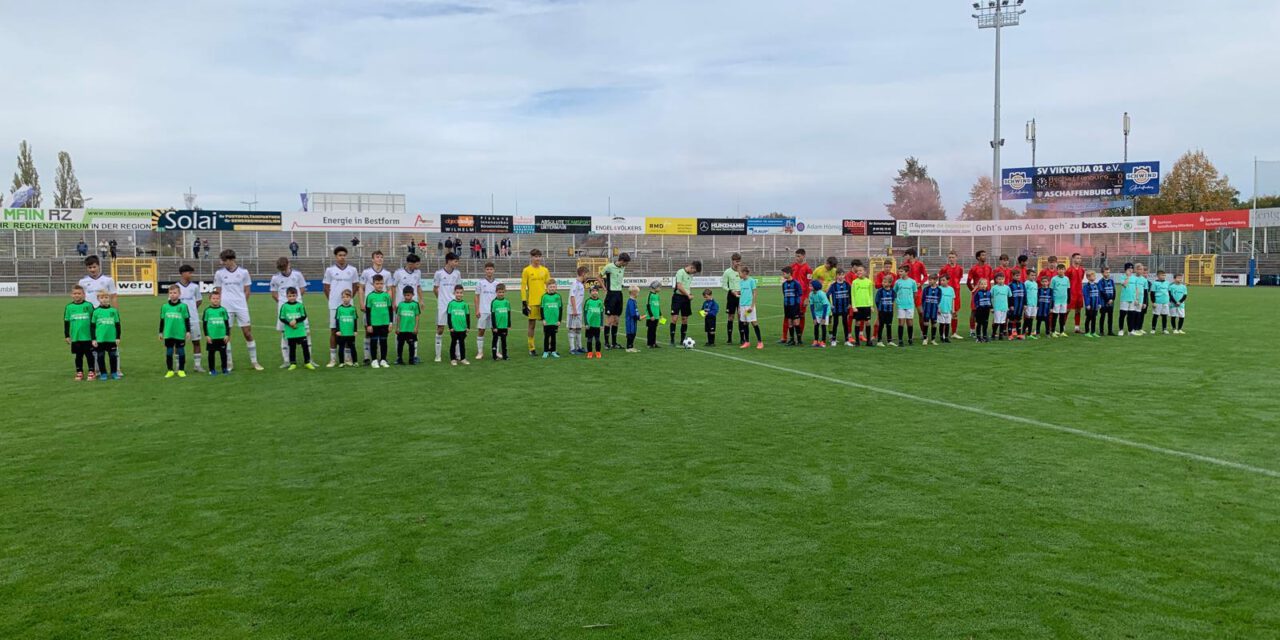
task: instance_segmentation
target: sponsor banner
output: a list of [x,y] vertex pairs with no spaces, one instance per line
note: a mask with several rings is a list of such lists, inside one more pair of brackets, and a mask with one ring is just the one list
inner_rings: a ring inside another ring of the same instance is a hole
[[846,219],[841,221],[841,235],[860,236],[897,236],[897,223],[893,220],[856,220]]
[[652,235],[697,235],[697,219],[693,218],[651,217],[645,217],[645,234]]
[[612,217],[601,216],[592,218],[592,233],[599,234],[615,234],[638,235],[643,234],[645,229],[645,219],[641,217],[628,217],[616,216]]
[[965,223],[973,226],[973,235],[986,236],[1064,234],[1142,233],[1148,232],[1149,224],[1147,216],[1116,216],[1114,217],[1093,217],[1066,219],[1023,219]]
[[1247,274],[1229,274],[1215,273],[1215,286],[1248,286],[1248,278]]
[[1253,211],[1251,216],[1250,225],[1254,227],[1273,227],[1280,226],[1280,208],[1265,208]]
[[80,209],[58,208],[42,209],[16,208],[4,209],[0,216],[0,229],[21,230],[83,230],[106,231],[152,231],[152,211],[143,209]]
[[[255,280],[251,280],[250,289],[251,293],[270,293],[271,280]],[[323,279],[317,279],[315,280],[307,280],[305,285],[307,294],[323,294]],[[214,286],[210,283],[201,282],[201,293],[206,296],[214,290]],[[161,281],[161,291],[166,290],[168,285],[166,281]],[[285,292],[281,290],[280,295],[281,299],[285,297]]]
[[439,216],[426,214],[404,213],[321,212],[303,212],[285,212],[281,214],[282,230],[287,231],[352,232],[383,232],[440,233]]
[[514,233],[519,234],[530,234],[535,233],[535,220],[533,216],[514,216],[513,221]]
[[151,281],[122,281],[116,281],[117,291],[118,296],[152,296],[156,295],[155,283]]
[[896,235],[901,237],[924,236],[970,236],[974,234],[974,223],[966,221],[946,220],[898,220],[896,224]]
[[1132,209],[1134,200],[1112,200],[1078,201],[1068,200],[1066,201],[1056,201],[1041,203],[1027,203],[1025,209],[1039,211],[1077,213],[1100,211],[1115,209]]
[[19,294],[19,284],[16,282],[0,282],[0,297],[17,297]]
[[746,235],[747,231],[746,219],[704,218],[697,218],[697,227],[696,231],[697,235]]
[[441,233],[487,233],[508,234],[513,233],[514,224],[512,216],[498,215],[441,215],[440,220]]
[[1001,173],[1001,196],[1002,200],[1074,198],[1112,198],[1122,196],[1158,195],[1160,190],[1160,162],[1141,162],[1029,167],[1003,169]]
[[589,234],[592,229],[592,218],[588,216],[534,216],[535,233]]
[[[694,276],[691,280],[691,286],[696,289],[708,288],[717,289],[721,287],[723,283],[721,276]],[[702,292],[698,291],[695,296],[700,298]]]
[[795,233],[796,218],[747,218],[747,231],[748,235],[764,235],[787,234]]
[[649,286],[652,282],[657,281],[662,286],[672,286],[675,277],[624,277],[623,282],[624,289],[633,286],[640,287],[642,290]]
[[184,210],[167,209],[152,211],[152,220],[155,231],[280,231],[282,227],[282,213],[277,211]]
[[1213,230],[1227,228],[1248,228],[1250,219],[1250,210],[1232,210],[1224,211],[1160,215],[1150,216],[1150,232]]
[[[207,296],[215,291],[215,287],[212,282],[198,281],[200,288],[201,295]],[[167,292],[168,287],[180,282],[172,279],[164,280],[163,279],[158,282],[159,292]],[[251,284],[251,292],[258,292],[256,281]],[[310,290],[310,281],[307,288]],[[269,286],[269,281],[266,282]],[[314,281],[318,283],[321,281]]]
[[797,218],[795,224],[795,232],[799,234],[814,235],[842,235],[842,220],[838,219]]

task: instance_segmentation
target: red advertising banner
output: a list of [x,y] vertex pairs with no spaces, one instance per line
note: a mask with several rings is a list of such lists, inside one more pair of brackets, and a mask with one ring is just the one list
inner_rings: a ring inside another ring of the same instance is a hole
[[1149,230],[1154,232],[1213,230],[1227,228],[1247,228],[1249,224],[1250,210],[1231,210],[1224,211],[1193,213],[1187,213],[1151,216]]

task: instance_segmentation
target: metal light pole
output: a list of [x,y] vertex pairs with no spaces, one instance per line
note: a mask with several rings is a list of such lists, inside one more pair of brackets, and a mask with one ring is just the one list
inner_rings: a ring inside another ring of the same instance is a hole
[[1036,165],[1036,144],[1037,140],[1036,135],[1036,122],[1034,118],[1026,123],[1026,141],[1030,143],[1031,147],[1031,163],[1034,168]]
[[[1015,0],[1015,5],[1010,8],[1010,0],[988,0],[984,5],[979,2],[972,3],[976,13],[971,15],[977,22],[979,29],[991,28],[995,30],[994,100],[993,137],[990,143],[993,151],[993,165],[992,182],[993,186],[992,209],[992,221],[1000,220],[1001,198],[1000,200],[1001,178],[1000,149],[1004,142],[1000,135],[1001,89],[1001,30],[1005,27],[1017,26],[1020,22],[1020,16],[1026,11],[1020,8],[1025,0]],[[998,235],[992,241],[998,243]]]
[[1124,111],[1123,118],[1124,151],[1123,156],[1124,162],[1127,162],[1128,154],[1128,144],[1131,127],[1131,120],[1128,113]]

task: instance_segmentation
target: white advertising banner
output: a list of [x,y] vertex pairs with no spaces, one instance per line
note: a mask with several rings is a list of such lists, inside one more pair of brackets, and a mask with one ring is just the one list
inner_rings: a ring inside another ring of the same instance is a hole
[[19,284],[16,282],[0,282],[0,297],[17,297],[19,294]]
[[123,280],[116,283],[118,296],[156,296],[155,285],[152,281],[125,281]]
[[319,212],[281,212],[282,231],[360,232],[440,233],[440,216],[435,214],[409,213],[320,212]]
[[1251,212],[1250,227],[1276,227],[1280,226],[1280,208],[1264,208]]
[[843,220],[839,218],[830,219],[820,218],[798,217],[795,222],[795,233],[805,235],[833,235],[838,236],[843,234]]
[[974,235],[986,236],[1068,234],[1137,233],[1145,233],[1149,231],[1149,219],[1145,216],[1118,216],[1114,217],[1099,217],[1052,219],[1025,219],[977,222],[973,223]]
[[974,223],[966,221],[938,220],[899,220],[897,224],[897,235],[902,237],[923,236],[974,236]]
[[617,234],[640,235],[645,233],[645,217],[620,217],[594,216],[592,220],[592,233],[599,234]]

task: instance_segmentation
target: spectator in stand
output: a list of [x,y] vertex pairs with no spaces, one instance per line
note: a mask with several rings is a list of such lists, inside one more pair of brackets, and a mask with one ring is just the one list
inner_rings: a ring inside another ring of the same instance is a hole
[[106,240],[100,240],[98,244],[98,252],[100,259],[105,259],[108,257],[108,253],[109,249]]
[[201,241],[202,245],[201,250],[203,254],[207,257],[211,256],[210,241],[206,238]]
[[88,246],[83,238],[76,244],[76,250],[79,256],[86,257],[88,252]]
[[198,260],[200,256],[201,248],[201,241],[199,237],[196,237],[193,241],[192,245],[193,257]]
[[416,255],[417,245],[411,237],[407,243],[406,250],[406,257],[410,255]]
[[299,244],[295,241],[291,240],[288,246],[290,253],[293,258],[298,258]]
[[445,238],[443,249],[447,252],[453,252],[454,244],[451,238]]
[[114,260],[117,256],[117,252],[118,246],[116,239],[113,238],[109,241],[108,246],[110,258]]

